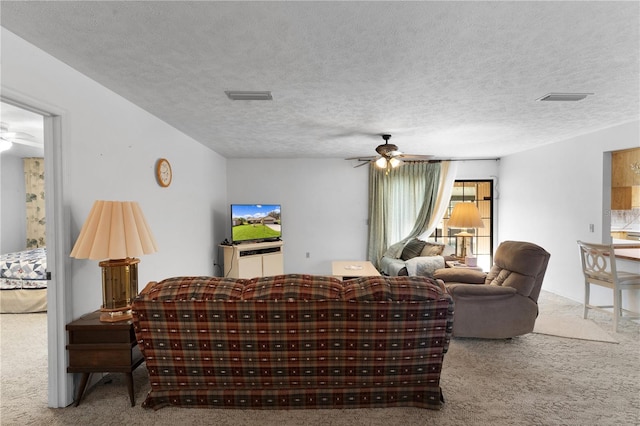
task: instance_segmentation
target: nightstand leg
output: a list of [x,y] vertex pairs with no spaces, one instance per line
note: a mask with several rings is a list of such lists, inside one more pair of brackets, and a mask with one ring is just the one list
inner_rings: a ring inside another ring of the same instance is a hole
[[127,386],[130,398],[132,408],[134,405],[135,407],[135,401],[134,390],[132,373],[128,373],[124,374],[126,375]]
[[76,407],[79,405],[85,389],[90,375],[90,373],[83,373],[74,406]]

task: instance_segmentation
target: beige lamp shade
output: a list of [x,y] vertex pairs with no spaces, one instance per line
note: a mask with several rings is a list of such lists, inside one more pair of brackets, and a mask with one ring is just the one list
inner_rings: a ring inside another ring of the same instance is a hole
[[460,202],[455,205],[450,218],[447,224],[448,227],[455,228],[483,228],[484,224],[482,220],[478,209],[475,203],[469,202]]
[[121,201],[96,201],[93,206],[83,226],[70,256],[79,259],[90,259],[94,260],[134,258],[146,254],[156,253],[157,245],[144,216],[137,202]]

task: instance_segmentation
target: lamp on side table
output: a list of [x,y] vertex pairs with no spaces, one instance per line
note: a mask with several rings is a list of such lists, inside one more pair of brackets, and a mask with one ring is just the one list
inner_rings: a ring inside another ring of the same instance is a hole
[[131,302],[138,292],[138,256],[157,252],[155,239],[137,202],[96,201],[93,206],[83,226],[70,256],[79,259],[103,260],[98,264],[102,269],[102,288],[103,304],[101,309],[100,322],[117,322],[131,319]]
[[483,228],[484,224],[482,220],[478,209],[475,203],[471,202],[460,202],[455,205],[447,226],[451,228],[462,228],[463,230],[459,233],[455,235],[456,239],[456,256],[460,258],[464,261],[469,253],[471,254],[472,243],[474,234],[467,232],[467,228]]

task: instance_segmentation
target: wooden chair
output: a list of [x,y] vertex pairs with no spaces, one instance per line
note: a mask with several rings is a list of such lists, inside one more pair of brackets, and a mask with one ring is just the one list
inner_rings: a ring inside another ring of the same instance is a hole
[[[616,259],[614,251],[617,246],[611,245],[595,244],[578,241],[580,251],[582,267],[585,280],[585,291],[584,312],[583,316],[586,320],[589,308],[613,314],[613,326],[614,332],[618,332],[618,323],[620,318],[640,318],[636,313],[622,308],[622,290],[636,289],[640,289],[640,274],[631,273],[617,270],[616,263]],[[590,285],[593,284],[603,286],[613,290],[613,305],[594,305],[590,304]],[[628,315],[624,315],[625,311]]]

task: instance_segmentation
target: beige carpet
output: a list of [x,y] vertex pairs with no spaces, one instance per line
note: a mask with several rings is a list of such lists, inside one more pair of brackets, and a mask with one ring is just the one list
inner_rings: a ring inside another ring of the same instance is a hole
[[592,320],[578,317],[557,316],[549,315],[541,315],[536,320],[534,331],[535,333],[567,338],[613,343],[620,343],[606,331]]
[[[440,411],[411,408],[296,410],[246,410],[165,408],[155,411],[142,409],[140,405],[149,390],[148,375],[144,364],[134,372],[136,407],[130,407],[125,380],[122,374],[110,374],[87,392],[80,406],[54,409],[47,407],[46,314],[16,315],[3,313],[0,317],[0,422],[2,426],[45,425],[49,426],[96,425],[176,426],[180,425],[253,426],[324,425],[333,426],[410,426],[414,425],[455,426],[477,425],[484,426],[640,426],[640,325],[624,320],[616,336],[619,344],[577,339],[568,339],[536,333],[508,340],[453,339],[444,361],[441,384],[446,402]],[[540,302],[541,316],[580,317],[581,305],[543,291]],[[612,317],[596,312],[592,318],[603,330],[610,330]]]

